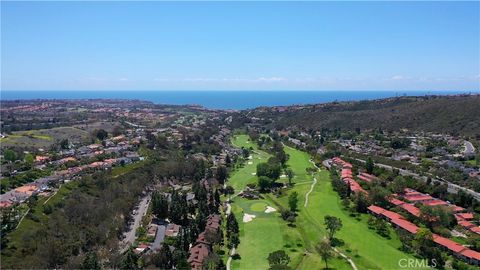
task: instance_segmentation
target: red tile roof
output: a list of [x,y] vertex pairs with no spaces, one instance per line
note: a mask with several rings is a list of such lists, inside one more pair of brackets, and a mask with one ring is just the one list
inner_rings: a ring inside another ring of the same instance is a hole
[[187,261],[189,262],[193,270],[201,270],[204,259],[208,256],[210,251],[208,246],[206,244],[200,243],[190,249],[190,255]]
[[367,209],[376,214],[381,214],[388,210],[386,210],[380,207],[374,205],[370,205]]
[[405,230],[406,230],[411,233],[415,233],[417,232],[419,228],[414,224],[406,220],[402,219],[392,219],[392,221],[391,222],[395,224]]
[[461,256],[462,255],[470,259],[474,259],[475,260],[480,261],[480,253],[476,251],[469,249],[465,249],[465,250],[461,252]]
[[388,201],[394,205],[398,206],[406,203],[402,201],[395,198],[389,198]]
[[417,202],[433,200],[433,196],[432,198],[431,196],[422,194],[423,195],[408,195],[402,196],[407,200],[413,202]]
[[458,213],[454,215],[460,217],[458,218],[467,219],[465,220],[473,219],[473,213]]
[[462,220],[458,222],[459,225],[463,227],[468,229],[473,227],[476,225],[470,222],[465,220]]
[[471,228],[470,227],[470,231],[474,232],[475,233],[480,234],[480,227],[476,226]]
[[441,236],[437,235],[438,234],[433,234],[433,238],[434,242],[454,252],[455,253],[460,253],[463,249],[464,251],[465,247],[456,242]]
[[421,216],[420,215],[420,209],[410,204],[406,204],[408,203],[401,205],[398,206],[401,208],[405,210],[411,214],[417,217]]
[[446,205],[448,205],[448,203],[444,201],[437,199],[432,200],[434,201],[429,201],[424,203],[424,205],[431,206]]

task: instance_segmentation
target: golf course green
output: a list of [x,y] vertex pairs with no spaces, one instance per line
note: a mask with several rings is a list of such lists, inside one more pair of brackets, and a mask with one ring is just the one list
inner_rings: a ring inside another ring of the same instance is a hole
[[[315,250],[315,246],[326,235],[323,223],[325,215],[332,215],[340,218],[344,226],[335,236],[345,243],[337,248],[353,260],[358,269],[399,269],[398,260],[413,257],[397,249],[402,245],[392,230],[390,239],[384,238],[368,228],[367,222],[368,216],[364,215],[359,218],[351,217],[349,212],[343,209],[339,195],[332,189],[329,172],[323,169],[315,174],[317,182],[312,189],[313,177],[305,169],[313,167],[309,155],[305,152],[286,146],[285,151],[289,156],[288,165],[296,174],[292,181],[299,184],[287,189],[283,190],[283,194],[278,197],[272,194],[263,194],[263,198],[258,200],[250,200],[239,197],[235,197],[232,204],[232,210],[235,214],[240,228],[240,244],[237,249],[240,259],[233,260],[231,268],[235,270],[240,269],[268,269],[268,254],[279,249],[285,250],[291,258],[290,266],[294,269],[322,269],[326,266]],[[238,147],[252,147],[256,150],[252,157],[252,164],[248,164],[234,171],[229,179],[228,184],[234,186],[236,193],[240,191],[249,183],[257,182],[257,177],[252,174],[256,169],[256,164],[267,161],[269,155],[262,151],[258,150],[255,144],[249,141],[249,137],[245,135],[236,135],[231,142]],[[295,227],[291,227],[279,217],[280,208],[288,208],[288,194],[295,191],[299,194],[299,210]],[[329,269],[352,269],[351,265],[343,258],[338,257],[329,261]],[[264,212],[267,206],[274,207],[277,211],[268,213]],[[245,214],[253,218],[246,223],[243,219]],[[309,197],[307,206],[304,205],[307,192]],[[283,182],[288,180],[284,178],[277,181]]]

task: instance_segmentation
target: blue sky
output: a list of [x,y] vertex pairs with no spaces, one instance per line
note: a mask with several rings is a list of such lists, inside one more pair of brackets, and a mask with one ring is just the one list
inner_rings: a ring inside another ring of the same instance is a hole
[[221,2],[1,2],[1,76],[1,89],[6,90],[274,90],[460,90],[478,91],[480,86],[480,2]]

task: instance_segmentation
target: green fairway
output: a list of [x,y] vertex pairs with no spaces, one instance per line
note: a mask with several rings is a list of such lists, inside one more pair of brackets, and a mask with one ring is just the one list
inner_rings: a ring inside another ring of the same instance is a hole
[[[324,215],[332,215],[341,218],[344,226],[336,236],[346,243],[338,249],[351,258],[359,269],[398,269],[398,260],[413,257],[398,250],[401,244],[395,233],[391,231],[391,239],[383,238],[368,228],[367,221],[369,215],[363,215],[358,220],[350,215],[349,211],[344,210],[338,195],[332,188],[328,171],[324,170],[316,174],[317,182],[309,196],[308,206],[304,208],[305,196],[309,191],[314,178],[306,172],[306,168],[313,166],[307,153],[285,146],[285,150],[289,157],[288,166],[296,173],[293,182],[297,184],[279,197],[269,194],[264,195],[264,199],[256,200],[249,200],[236,197],[232,206],[232,210],[236,215],[240,228],[240,244],[237,250],[242,259],[233,261],[231,269],[268,269],[268,263],[267,257],[269,253],[279,249],[285,250],[292,259],[290,266],[295,269],[323,269],[324,263],[315,251],[315,246],[325,235],[324,223]],[[265,213],[266,206],[270,206],[279,210],[288,206],[288,194],[293,191],[299,192],[299,211],[295,227],[289,227],[286,222],[281,219],[279,212]],[[229,183],[239,191],[247,184],[258,180],[250,173],[255,172],[255,166],[246,165],[232,174]],[[351,269],[350,263],[343,259],[339,257],[329,260],[329,268],[334,269]],[[249,143],[247,135],[238,135],[231,141],[238,147],[242,146],[257,149],[253,143]],[[262,154],[257,163],[255,158],[259,154],[254,154],[253,163],[257,164],[267,157],[267,153],[257,151]],[[246,223],[242,220],[244,214],[255,215],[252,221]],[[286,181],[285,178],[278,181]]]
[[270,155],[263,151],[259,150],[256,144],[249,141],[249,136],[245,135],[238,135],[233,138],[232,143],[235,146],[239,148],[243,147],[248,148],[253,147],[254,151],[251,156],[252,158],[246,161],[243,167],[237,168],[231,175],[228,181],[228,185],[230,185],[235,188],[235,193],[242,191],[245,186],[250,183],[257,183],[256,170],[256,165],[262,162],[266,162]]
[[[361,269],[398,269],[398,260],[404,258],[413,258],[397,249],[402,245],[393,231],[390,239],[383,238],[373,231],[369,229],[367,223],[368,215],[363,215],[359,221],[350,215],[350,213],[344,210],[338,195],[332,188],[328,171],[324,170],[316,174],[318,182],[309,196],[308,206],[304,208],[303,203],[305,199],[305,195],[311,187],[308,185],[300,185],[296,186],[292,189],[298,192],[300,196],[300,210],[297,222],[305,242],[307,250],[312,251],[315,244],[320,240],[324,233],[323,219],[325,215],[331,215],[341,218],[344,227],[338,232],[337,237],[345,242],[345,245],[339,248],[348,256],[351,257],[356,264]],[[301,151],[286,146],[285,151],[290,157],[288,164],[296,173],[305,172],[305,168],[312,166],[308,159],[308,155]],[[309,175],[303,174],[295,180],[301,182],[312,178]],[[308,262],[302,262],[299,266],[304,270],[315,265],[311,265],[307,266]],[[287,204],[287,195],[279,200],[285,207]],[[307,260],[316,263],[316,258]]]

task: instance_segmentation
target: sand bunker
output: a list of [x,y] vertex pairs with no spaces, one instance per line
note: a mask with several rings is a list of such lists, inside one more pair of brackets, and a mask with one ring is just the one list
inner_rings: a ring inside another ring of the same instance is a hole
[[250,160],[254,159],[253,158],[251,155],[247,158]]
[[270,206],[267,206],[265,212],[265,213],[269,213],[277,211],[276,209]]
[[253,162],[249,161],[248,164],[249,165],[253,164]]
[[257,174],[254,172],[251,174],[254,176]]
[[284,178],[288,177],[284,174],[280,175],[280,178]]
[[243,220],[244,224],[245,223],[252,221],[254,217],[255,218],[257,216],[253,215],[252,215],[244,213]]

